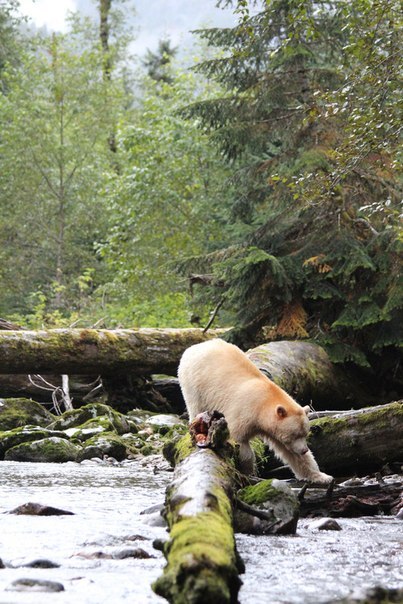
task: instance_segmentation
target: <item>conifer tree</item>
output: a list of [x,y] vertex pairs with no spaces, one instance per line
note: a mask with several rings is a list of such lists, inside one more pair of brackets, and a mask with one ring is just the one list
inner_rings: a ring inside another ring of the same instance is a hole
[[170,69],[172,61],[177,52],[177,48],[171,46],[171,42],[168,38],[167,39],[159,40],[157,52],[152,52],[149,48],[142,62],[147,71],[148,76],[153,80],[157,82],[171,84],[173,80],[172,74]]
[[[233,245],[202,258],[192,259],[182,264],[182,270],[200,269],[215,275],[215,284],[202,294],[214,305],[223,298],[223,307],[235,312],[235,328],[229,337],[245,347],[255,343],[264,326],[274,338],[311,338],[325,345],[335,361],[348,362],[395,374],[400,365],[395,355],[399,341],[399,312],[402,303],[399,283],[397,208],[399,189],[396,176],[397,118],[397,2],[373,1],[334,2],[269,0],[252,3],[261,10],[250,15],[248,2],[237,2],[240,24],[232,29],[211,29],[198,32],[209,44],[222,48],[222,57],[199,65],[199,71],[220,82],[228,91],[222,97],[189,106],[184,112],[191,118],[197,116],[233,167],[233,182],[237,192],[229,216]],[[383,110],[377,110],[372,99],[375,92]]]

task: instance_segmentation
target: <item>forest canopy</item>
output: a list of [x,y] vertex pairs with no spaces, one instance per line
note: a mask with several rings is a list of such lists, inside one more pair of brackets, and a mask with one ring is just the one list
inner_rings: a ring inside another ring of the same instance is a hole
[[215,325],[232,327],[229,337],[244,348],[264,339],[311,339],[325,346],[335,362],[351,362],[398,378],[402,296],[400,261],[401,233],[399,210],[401,195],[399,140],[401,132],[401,11],[397,0],[307,1],[298,0],[222,1],[217,5],[231,5],[239,20],[235,28],[197,30],[199,61],[189,69],[169,40],[161,40],[156,52],[146,51],[141,59],[130,55],[124,3],[100,1],[97,22],[74,13],[67,34],[34,35],[15,17],[16,2],[9,0],[0,4],[0,315],[28,327],[71,325],[171,326],[204,325],[216,308]]

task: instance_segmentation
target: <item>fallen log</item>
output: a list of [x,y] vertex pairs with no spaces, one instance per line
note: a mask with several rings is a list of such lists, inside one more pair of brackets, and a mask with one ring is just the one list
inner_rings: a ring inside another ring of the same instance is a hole
[[385,464],[403,460],[403,401],[399,401],[374,409],[360,410],[353,414],[338,417],[317,419],[312,422],[309,445],[312,449],[321,468],[328,469],[331,474],[338,475],[357,473],[368,473],[382,468]]
[[357,376],[353,377],[347,373],[346,369],[333,364],[323,348],[313,343],[298,341],[277,341],[261,345],[246,352],[251,361],[266,375],[274,382],[285,390],[301,404],[314,404],[315,409],[346,409],[372,403],[374,402],[374,392],[368,390],[364,384],[359,382]]
[[192,345],[217,336],[223,331],[203,333],[201,329],[192,328],[188,329],[122,329],[112,330],[90,329],[59,329],[34,331],[20,330],[10,330],[0,331],[0,374],[20,373],[48,373],[98,375],[112,375],[128,373],[139,375],[146,375],[154,373],[164,373],[170,375],[175,375],[180,358],[185,349]]
[[401,501],[403,485],[401,477],[389,478],[387,483],[379,474],[378,480],[372,484],[346,485],[336,485],[331,495],[317,489],[309,489],[301,500],[300,505],[300,516],[311,516],[322,515],[334,517],[354,517],[385,514],[397,514],[401,507],[403,502]]
[[222,456],[217,455],[212,449],[206,447],[207,429],[198,433],[204,438],[193,440],[201,443],[202,448],[196,447],[191,443],[190,434],[175,452],[177,464],[174,471],[174,478],[167,490],[166,503],[166,517],[170,531],[170,538],[163,548],[167,561],[163,574],[153,585],[154,592],[173,603],[191,602],[195,604],[205,604],[210,601],[219,604],[237,604],[237,597],[241,582],[238,575],[243,569],[236,552],[233,523],[232,495],[234,488],[235,475],[234,468],[226,456],[225,442],[228,435],[225,421],[210,439],[216,443]]
[[[335,476],[345,476],[357,474],[365,474],[379,470],[385,465],[403,461],[403,401],[399,401],[380,406],[329,416],[311,420],[311,431],[308,443],[316,459],[321,470]],[[284,471],[279,472],[280,463],[271,456],[261,464],[261,473],[265,476],[282,476]],[[315,417],[314,412],[309,418]]]
[[[0,331],[0,374],[43,374],[48,373],[98,375],[148,375],[154,373],[175,375],[180,358],[185,349],[194,344],[222,335],[225,330],[216,330],[205,333],[199,328],[183,329],[120,329],[116,330],[94,329],[59,329],[34,331],[9,329]],[[247,352],[249,358],[274,381],[301,402],[314,402],[315,406],[333,408],[342,403],[343,408],[369,400],[363,387],[352,382],[342,369],[333,365],[324,350],[315,344],[297,341],[292,342],[284,341],[265,344]]]

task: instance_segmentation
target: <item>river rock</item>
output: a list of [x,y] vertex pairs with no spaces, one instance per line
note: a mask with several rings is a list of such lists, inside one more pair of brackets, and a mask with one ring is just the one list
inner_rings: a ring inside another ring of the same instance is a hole
[[155,414],[157,415],[152,415],[148,418],[146,423],[154,427],[159,428],[162,426],[171,427],[183,423],[177,415],[169,414]]
[[286,483],[276,479],[264,480],[255,485],[251,485],[240,490],[237,495],[238,499],[259,512],[263,512],[267,517],[263,518],[247,512],[242,509],[236,511],[235,526],[235,530],[239,532],[243,532],[251,534],[295,534],[299,515],[299,502],[297,497]]
[[48,506],[33,502],[29,502],[20,506],[6,513],[10,514],[25,515],[45,516],[62,515],[73,515],[75,513],[50,506]]
[[0,459],[4,459],[4,455],[7,450],[20,444],[51,437],[68,438],[68,437],[64,432],[48,430],[48,429],[37,426],[33,426],[27,425],[27,426],[16,428],[12,430],[0,432]]
[[[91,420],[103,418],[97,425],[102,425],[103,421],[107,430],[114,429],[119,435],[130,431],[130,425],[126,417],[122,414],[116,411],[109,406],[101,403],[92,403],[79,408],[64,413],[50,425],[47,427],[57,430],[66,430],[70,428],[81,426],[82,427],[90,421],[92,426],[97,424]],[[106,421],[108,422],[106,427]]]
[[319,518],[311,523],[309,526],[310,529],[318,530],[322,530],[339,531],[343,529],[336,520],[332,518]]
[[33,425],[47,427],[51,422],[55,420],[55,416],[41,405],[29,399],[23,398],[10,398],[8,399],[0,399],[0,430],[4,431],[27,425]]
[[7,450],[4,457],[5,460],[10,461],[41,462],[52,462],[61,463],[71,461],[76,461],[82,449],[64,438],[54,437],[50,437],[31,442],[22,443]]
[[61,566],[60,565],[49,560],[45,559],[37,559],[22,565],[22,567],[31,568],[38,568],[43,569],[58,568]]
[[87,460],[94,458],[98,458],[102,459],[106,456],[115,458],[117,461],[121,461],[126,458],[127,454],[126,446],[120,437],[113,433],[108,432],[90,439],[84,443],[84,447],[79,456],[79,461]]
[[156,558],[153,556],[143,549],[141,548],[124,548],[113,552],[112,557],[115,559],[125,559],[130,558],[141,559],[145,559]]
[[341,600],[338,600],[338,604],[401,604],[403,601],[403,588],[391,588],[380,586],[376,586],[366,590],[357,590],[350,596]]
[[21,578],[23,579],[18,579],[12,582],[11,585],[6,588],[6,591],[33,592],[59,592],[64,591],[64,587],[61,583],[53,581],[39,579],[27,578]]

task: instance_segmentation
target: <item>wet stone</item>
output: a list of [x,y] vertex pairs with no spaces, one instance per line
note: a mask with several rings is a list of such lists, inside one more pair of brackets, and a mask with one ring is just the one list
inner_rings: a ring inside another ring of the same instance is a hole
[[36,559],[26,564],[22,565],[22,567],[31,568],[39,568],[43,569],[58,568],[60,567],[60,565],[51,561],[47,559]]
[[63,515],[74,515],[74,513],[72,512],[53,507],[32,502],[27,502],[29,503],[23,504],[12,510],[5,513],[11,514],[22,515],[44,516]]
[[178,416],[170,414],[171,415],[165,414],[160,414],[151,416],[147,420],[147,424],[158,427],[163,426],[173,427],[174,426],[182,423]]
[[144,559],[155,558],[142,548],[125,548],[113,553],[113,559],[124,559],[131,558],[140,559]]
[[50,462],[61,463],[69,461],[76,461],[79,453],[81,449],[64,438],[52,437],[38,440],[32,442],[22,443],[7,450],[5,454],[5,460],[10,461],[46,462]]
[[6,591],[33,592],[59,592],[64,591],[64,587],[61,583],[53,581],[37,579],[27,578],[21,578],[23,579],[18,579],[12,582],[11,585],[6,588]]
[[338,522],[334,519],[332,518],[320,518],[311,523],[310,526],[311,529],[323,530],[334,531],[338,531],[342,530],[342,528]]
[[103,435],[94,437],[86,441],[84,450],[81,453],[78,460],[81,461],[98,457],[103,460],[106,457],[112,457],[116,461],[122,461],[127,455],[126,447],[120,438],[116,434],[110,433],[104,433]]
[[[257,484],[246,487],[240,490],[237,496],[239,501],[235,521],[235,528],[237,532],[255,534],[295,534],[299,515],[299,503],[297,497],[285,482],[275,479],[270,480],[262,480]],[[243,507],[242,503],[249,507]]]

